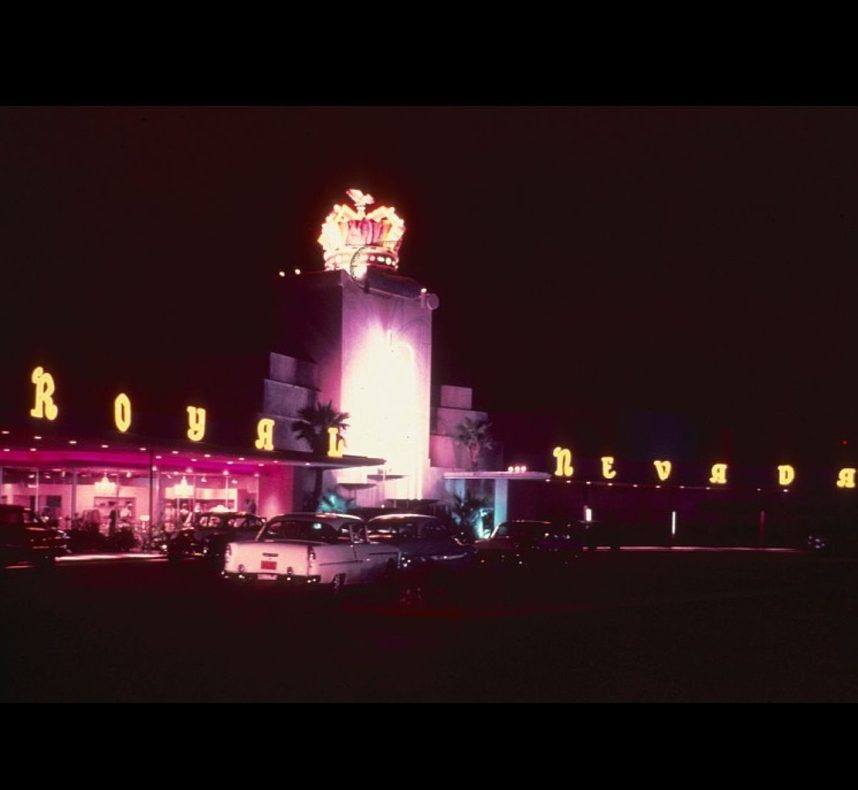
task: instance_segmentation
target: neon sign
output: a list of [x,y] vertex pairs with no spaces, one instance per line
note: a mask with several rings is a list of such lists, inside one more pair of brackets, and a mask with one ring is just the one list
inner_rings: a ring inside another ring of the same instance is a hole
[[723,485],[727,483],[727,463],[714,463],[711,468],[711,474],[709,480],[710,483],[714,484]]
[[256,449],[270,451],[274,450],[273,439],[273,432],[275,424],[274,420],[269,418],[261,418],[257,424],[257,437],[254,444]]
[[601,456],[602,474],[603,478],[608,479],[612,479],[616,477],[617,472],[613,468],[615,460],[613,456]]
[[839,470],[838,477],[836,484],[837,488],[845,488],[852,489],[856,488],[856,468],[846,467]]
[[335,204],[322,226],[318,242],[323,247],[326,270],[346,270],[358,278],[362,277],[369,265],[387,266],[395,270],[398,265],[398,254],[405,231],[405,224],[392,207],[382,206],[368,212],[366,208],[375,202],[373,196],[356,189],[348,189],[347,194],[354,204],[355,208],[345,204]]
[[654,460],[653,463],[659,480],[663,481],[667,481],[670,476],[672,469],[672,463],[668,460]]
[[205,436],[206,418],[206,409],[194,406],[187,406],[188,424],[187,436],[191,441],[198,442],[202,440]]
[[55,391],[55,383],[52,375],[39,365],[32,371],[31,381],[35,386],[35,401],[34,406],[30,411],[31,417],[53,421],[58,415],[58,408],[52,397]]
[[127,432],[130,429],[132,409],[130,399],[126,393],[121,393],[114,399],[114,420],[116,428],[123,433]]
[[795,468],[791,465],[785,464],[777,466],[778,474],[778,481],[780,486],[788,486],[794,482],[796,475]]
[[340,436],[337,428],[332,426],[327,429],[329,437],[329,442],[327,454],[329,457],[338,458],[343,458],[345,442]]
[[572,477],[574,470],[572,464],[572,454],[570,449],[558,446],[554,448],[553,455],[557,462],[554,475],[558,477]]

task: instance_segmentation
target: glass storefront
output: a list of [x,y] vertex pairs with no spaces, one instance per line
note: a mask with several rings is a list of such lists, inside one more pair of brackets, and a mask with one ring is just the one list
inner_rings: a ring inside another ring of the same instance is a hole
[[268,517],[292,509],[292,468],[278,461],[262,462],[241,457],[198,457],[192,453],[164,450],[156,454],[125,452],[29,452],[23,451],[6,451],[0,461],[0,503],[19,505],[32,510],[48,522],[75,535],[82,550],[107,549],[122,550],[145,549],[164,536],[190,524],[194,515],[212,512],[247,511]]
[[258,512],[260,473],[234,473],[228,470],[198,473],[189,468],[183,471],[158,472],[155,481],[154,501],[157,527],[162,531],[171,532],[187,522],[193,513],[206,513],[212,511],[246,511],[254,513]]

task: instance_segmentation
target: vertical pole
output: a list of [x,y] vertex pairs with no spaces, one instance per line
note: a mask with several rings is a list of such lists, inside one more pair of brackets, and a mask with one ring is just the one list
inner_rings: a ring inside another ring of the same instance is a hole
[[765,527],[766,513],[764,509],[760,509],[759,528],[759,542],[760,546],[765,546]]
[[3,469],[1,465],[0,468],[0,502],[4,501],[2,494],[3,484]]
[[35,494],[33,511],[38,515],[39,513],[39,493],[40,475],[39,470],[40,469],[36,468],[35,475]]
[[508,494],[509,480],[505,478],[495,480],[493,519],[493,528],[495,529],[503,522],[507,520],[508,504]]
[[149,518],[147,526],[147,534],[148,542],[151,543],[153,533],[154,513],[154,459],[153,450],[149,451],[149,494],[148,498],[149,506]]
[[77,513],[77,481],[78,475],[77,468],[72,469],[71,498],[71,523],[74,523],[74,520]]

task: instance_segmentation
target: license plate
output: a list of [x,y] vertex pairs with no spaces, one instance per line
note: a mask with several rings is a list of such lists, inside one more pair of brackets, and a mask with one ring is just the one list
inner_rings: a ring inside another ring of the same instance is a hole
[[277,566],[277,562],[272,560],[263,560],[260,565],[261,570],[276,570]]
[[269,574],[261,573],[256,576],[260,580],[272,581],[276,581],[278,577],[276,574]]

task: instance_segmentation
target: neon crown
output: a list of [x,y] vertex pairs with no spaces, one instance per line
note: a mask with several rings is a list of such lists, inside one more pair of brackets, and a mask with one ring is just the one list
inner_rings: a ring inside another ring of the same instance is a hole
[[358,189],[348,189],[347,194],[354,204],[355,208],[345,204],[335,204],[322,226],[318,241],[324,250],[325,270],[345,269],[359,279],[365,274],[368,265],[385,266],[397,270],[399,261],[398,254],[405,231],[405,224],[392,207],[380,206],[367,213],[366,208],[375,202],[373,196]]

